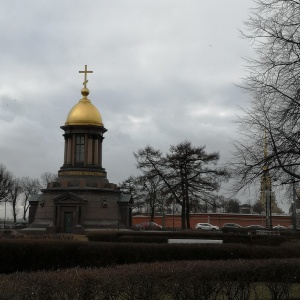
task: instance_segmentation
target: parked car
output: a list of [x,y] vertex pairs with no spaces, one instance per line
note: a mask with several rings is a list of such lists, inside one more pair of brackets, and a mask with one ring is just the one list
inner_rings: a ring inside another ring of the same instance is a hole
[[246,227],[245,228],[245,229],[248,234],[248,235],[255,234],[264,234],[266,232],[267,228],[260,225],[250,225]]
[[284,226],[280,225],[277,225],[273,227],[273,230],[278,230],[276,231],[282,230],[286,230],[288,229]]
[[223,228],[234,228],[239,229],[237,228],[241,228],[243,227],[239,225],[234,223],[225,223],[224,225],[223,223]]
[[195,225],[195,229],[213,231],[219,230],[219,227],[217,226],[215,226],[209,223],[198,223]]
[[260,225],[250,225],[245,228],[249,229],[253,230],[251,229],[256,230],[265,230],[266,228]]
[[140,230],[141,228],[141,224],[134,224],[133,226],[132,224],[132,229],[136,230]]
[[162,229],[162,226],[154,222],[142,222],[139,227],[142,230],[158,230]]
[[232,233],[237,232],[238,234],[243,227],[238,224],[234,223],[224,223],[222,227],[222,232],[225,233]]

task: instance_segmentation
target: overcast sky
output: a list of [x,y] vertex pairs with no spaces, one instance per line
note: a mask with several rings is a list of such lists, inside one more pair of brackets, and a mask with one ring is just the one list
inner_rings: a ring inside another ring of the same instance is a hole
[[222,163],[231,158],[232,145],[230,140],[236,137],[236,126],[232,122],[240,112],[238,106],[246,106],[250,98],[235,86],[245,74],[243,57],[253,56],[253,50],[248,42],[242,39],[238,30],[245,28],[243,23],[249,17],[249,10],[254,4],[252,0],[104,0],[81,1],[77,0],[32,0],[22,1],[2,0],[0,6],[0,138],[1,162],[17,177],[28,176],[35,178],[46,172],[56,173],[63,164],[64,141],[60,127],[64,124],[69,111],[81,98],[83,75],[77,72],[86,66],[95,73],[88,75],[89,99],[97,106],[107,129],[103,146],[103,166],[107,171],[110,182],[119,183],[131,175],[137,174],[133,153],[149,144],[165,152],[171,146],[188,139],[195,146],[206,146],[207,151],[219,151]]

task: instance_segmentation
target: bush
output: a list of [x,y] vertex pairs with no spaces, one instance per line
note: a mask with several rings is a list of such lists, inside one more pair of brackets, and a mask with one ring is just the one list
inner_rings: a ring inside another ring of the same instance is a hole
[[148,237],[164,237],[166,242],[170,238],[202,238],[209,239],[222,238],[224,234],[220,233],[216,233],[202,232],[193,230],[179,231],[121,231],[104,231],[100,230],[98,231],[88,232],[87,236],[90,241],[98,241],[102,242],[107,241],[119,241],[120,238],[129,237],[144,237],[145,239]]
[[[99,299],[122,300],[128,299],[151,300],[169,299],[180,300],[239,299],[249,299],[251,293],[256,295],[256,299],[289,299],[290,292],[293,284],[300,284],[300,259],[294,259],[280,260],[269,259],[265,260],[203,261],[192,261],[157,263],[120,266],[95,269],[85,269],[75,268],[67,270],[18,273],[7,275],[0,275],[0,282],[1,290],[0,299],[45,299],[49,300],[72,299]],[[270,278],[267,273],[271,273]]]
[[107,231],[103,230],[104,231],[94,231],[87,234],[88,239],[91,241],[108,242],[113,242],[117,240],[120,235],[120,232],[111,230]]
[[221,239],[225,243],[235,243],[253,245],[261,245],[276,246],[290,240],[293,236],[277,235],[258,235],[236,234],[224,234],[220,232],[207,232],[191,230],[187,230],[183,231],[173,231],[169,232],[163,231],[94,231],[86,235],[90,241],[109,242],[135,242],[142,243],[140,242],[149,243],[167,243],[167,240],[173,238],[183,239],[187,238],[198,239]]
[[122,242],[139,243],[167,243],[168,238],[163,236],[122,236],[117,239],[117,242]]
[[274,246],[278,246],[284,243],[289,240],[289,238],[285,236],[277,235],[229,235],[231,234],[224,236],[224,243],[235,243],[251,245],[259,245]]
[[296,244],[285,246],[274,247],[264,246],[249,246],[241,244],[152,244],[142,243],[109,243],[69,241],[29,240],[0,240],[0,272],[5,273],[44,270],[58,270],[64,268],[80,267],[84,268],[103,267],[121,264],[126,264],[162,261],[203,260],[258,259],[273,258],[296,258],[300,256],[300,247]]

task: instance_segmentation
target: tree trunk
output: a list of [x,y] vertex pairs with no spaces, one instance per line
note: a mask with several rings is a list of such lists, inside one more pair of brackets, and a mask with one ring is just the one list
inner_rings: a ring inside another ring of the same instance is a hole
[[13,216],[14,222],[14,226],[17,222],[17,220],[16,216],[17,218],[16,213],[16,200],[15,198],[12,202]]
[[25,222],[26,218],[26,214],[27,210],[26,207],[26,203],[24,203],[23,210],[23,219]]
[[151,209],[151,214],[150,221],[153,222],[154,222],[155,210],[155,208],[153,204],[150,209]]
[[186,229],[186,199],[183,177],[184,179],[183,172],[182,168],[181,167],[180,172],[181,181],[180,184],[181,188],[182,204],[182,210],[181,214],[182,218],[182,229]]
[[190,216],[189,211],[190,213],[189,208],[189,202],[187,199],[186,204],[186,221],[187,227],[186,225],[187,229],[190,229]]
[[190,229],[190,207],[189,198],[188,181],[187,176],[187,172],[185,169],[184,175],[185,185],[184,183],[184,188],[186,203],[186,217],[187,229]]
[[182,203],[181,218],[181,226],[183,230],[186,229],[186,211],[185,204],[185,200],[183,200]]

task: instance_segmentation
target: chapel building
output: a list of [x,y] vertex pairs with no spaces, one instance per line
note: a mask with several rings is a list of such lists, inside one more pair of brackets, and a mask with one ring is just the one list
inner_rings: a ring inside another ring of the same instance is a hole
[[102,150],[104,134],[107,130],[104,126],[100,112],[91,102],[88,98],[89,90],[87,87],[87,73],[92,73],[92,71],[87,71],[87,65],[84,71],[79,72],[84,74],[84,87],[81,91],[82,97],[76,105],[70,110],[65,123],[61,128],[64,132],[64,161],[63,165],[58,172],[58,176],[56,180],[48,184],[47,188],[42,190],[42,194],[34,198],[30,202],[29,217],[29,227],[33,229],[36,228],[45,228],[47,233],[55,233],[59,232],[68,233],[83,233],[85,229],[108,228],[127,228],[131,226],[131,207],[132,203],[131,196],[127,194],[122,194],[116,184],[110,183],[107,177],[107,173],[103,167],[102,162]]

